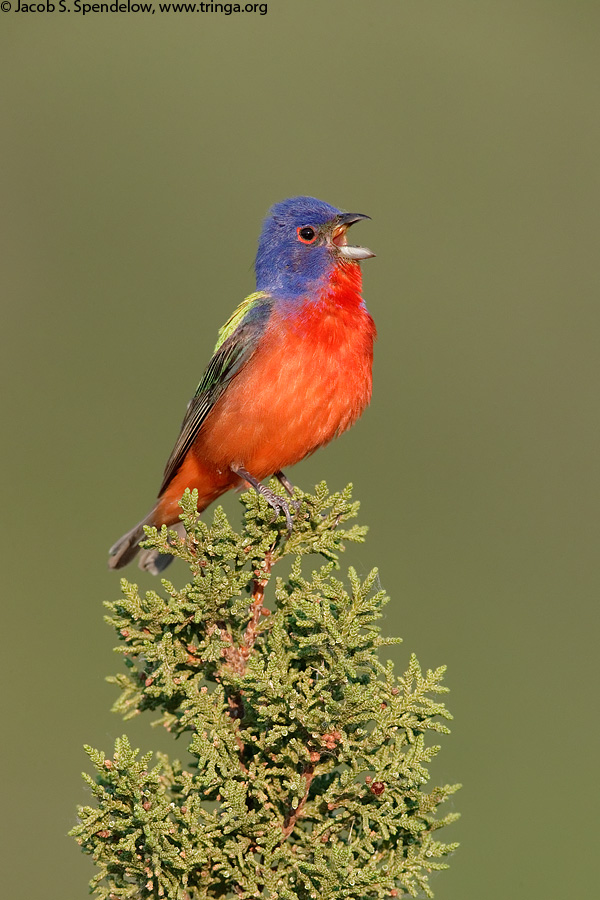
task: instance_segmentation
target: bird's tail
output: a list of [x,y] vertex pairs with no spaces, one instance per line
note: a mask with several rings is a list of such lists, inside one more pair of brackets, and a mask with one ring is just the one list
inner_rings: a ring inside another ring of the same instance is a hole
[[125,534],[110,548],[108,564],[110,569],[117,569],[126,565],[135,558],[140,549],[140,541],[145,538],[144,526],[151,523],[151,516],[149,515],[139,522],[129,531]]
[[[172,561],[174,556],[157,552],[159,551],[140,548],[140,543],[145,537],[144,526],[153,524],[153,511],[119,539],[109,550],[108,566],[112,569],[118,569],[123,567],[133,560],[138,553],[140,553],[139,568],[158,576]],[[183,536],[185,532],[182,523],[177,523],[168,527]]]

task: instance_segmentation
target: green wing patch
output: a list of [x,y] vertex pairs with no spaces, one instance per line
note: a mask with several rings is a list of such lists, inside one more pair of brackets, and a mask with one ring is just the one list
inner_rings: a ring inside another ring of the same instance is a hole
[[218,330],[218,339],[213,352],[216,353],[227,338],[231,336],[249,311],[259,300],[267,298],[268,294],[260,290],[249,295],[242,301],[222,327]]

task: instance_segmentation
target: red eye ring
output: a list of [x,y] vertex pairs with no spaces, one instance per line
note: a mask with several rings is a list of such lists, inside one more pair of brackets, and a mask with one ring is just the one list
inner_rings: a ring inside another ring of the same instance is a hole
[[315,229],[311,226],[301,226],[297,228],[297,235],[299,241],[305,244],[312,244],[316,239],[317,235]]

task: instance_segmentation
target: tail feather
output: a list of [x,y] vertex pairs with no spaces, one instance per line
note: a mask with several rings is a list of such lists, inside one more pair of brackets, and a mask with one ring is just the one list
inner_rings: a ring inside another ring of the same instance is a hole
[[[174,556],[164,553],[160,553],[156,550],[142,549],[139,542],[145,539],[144,525],[152,524],[152,514],[150,514],[142,520],[128,532],[124,535],[110,548],[108,564],[110,569],[118,569],[123,567],[133,560],[138,553],[140,554],[139,563],[139,568],[158,576],[172,561]],[[170,526],[170,530],[177,532],[181,538],[185,533],[184,525],[180,522]]]
[[140,549],[139,542],[145,538],[144,526],[151,523],[151,516],[147,516],[125,534],[110,548],[108,564],[109,568],[114,569],[118,569],[126,565],[135,558]]

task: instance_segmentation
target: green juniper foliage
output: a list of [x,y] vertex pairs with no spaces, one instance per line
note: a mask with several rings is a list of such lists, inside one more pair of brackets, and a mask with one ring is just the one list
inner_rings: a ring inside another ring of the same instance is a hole
[[[147,546],[172,553],[190,566],[192,580],[181,589],[164,579],[162,593],[147,591],[142,597],[137,586],[122,580],[122,599],[108,605],[108,621],[117,631],[127,671],[111,679],[121,690],[115,708],[128,719],[146,709],[160,712],[160,720],[174,735],[189,733],[189,759],[185,765],[159,754],[155,767],[122,736],[111,757],[87,747],[97,777],[84,775],[97,804],[79,808],[79,823],[71,832],[99,867],[90,889],[101,898],[168,898],[174,900],[229,897],[277,900],[353,900],[422,894],[432,897],[427,873],[446,867],[442,859],[457,846],[436,841],[435,833],[457,815],[437,816],[437,808],[458,786],[423,789],[429,778],[426,766],[439,749],[426,743],[428,731],[447,733],[448,712],[438,699],[444,667],[423,673],[414,655],[401,677],[379,661],[378,649],[399,640],[381,637],[376,623],[388,598],[375,588],[376,570],[362,582],[350,568],[348,589],[333,574],[346,541],[362,541],[366,529],[345,523],[356,516],[358,504],[351,502],[351,488],[332,495],[322,483],[312,495],[295,491],[299,507],[289,539],[282,517],[273,522],[273,510],[253,491],[241,496],[245,511],[242,535],[234,532],[221,508],[216,508],[212,525],[197,520],[195,494],[188,491],[180,503],[187,536],[147,528]],[[277,579],[265,605],[274,565],[288,555],[292,561],[289,577]],[[320,568],[303,575],[302,556],[321,556]]]

